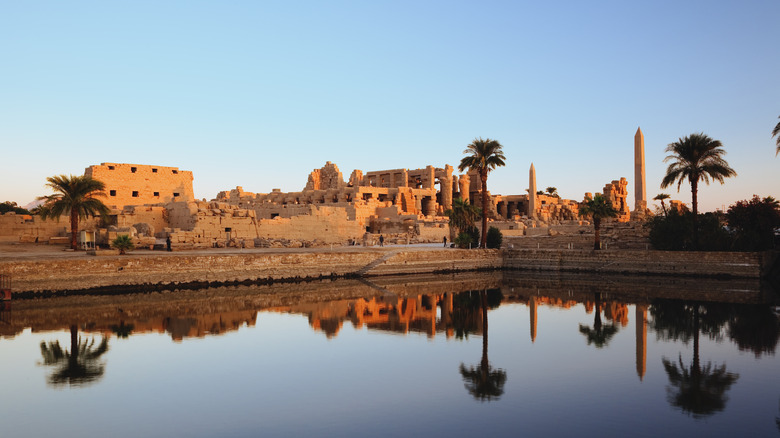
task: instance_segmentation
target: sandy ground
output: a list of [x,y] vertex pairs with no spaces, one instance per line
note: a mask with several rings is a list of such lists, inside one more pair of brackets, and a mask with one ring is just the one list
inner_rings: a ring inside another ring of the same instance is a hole
[[[127,253],[135,257],[152,256],[184,255],[225,254],[255,254],[302,253],[336,252],[356,252],[369,251],[384,252],[402,249],[406,250],[444,248],[441,243],[430,244],[391,245],[367,247],[359,246],[341,246],[310,248],[217,248],[175,251],[170,252],[158,250],[137,249]],[[0,260],[52,259],[91,257],[84,251],[71,251],[64,246],[44,244],[9,242],[0,242]]]

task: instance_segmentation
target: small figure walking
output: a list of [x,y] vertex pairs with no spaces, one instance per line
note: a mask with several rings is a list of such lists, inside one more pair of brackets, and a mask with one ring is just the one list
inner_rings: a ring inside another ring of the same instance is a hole
[[166,239],[166,247],[168,252],[170,252],[172,251],[171,246],[171,239],[169,234]]
[[380,235],[379,238],[380,247],[383,247],[384,238],[383,235]]
[[443,238],[443,244],[445,245],[443,245],[446,249],[447,245],[447,238],[445,235]]

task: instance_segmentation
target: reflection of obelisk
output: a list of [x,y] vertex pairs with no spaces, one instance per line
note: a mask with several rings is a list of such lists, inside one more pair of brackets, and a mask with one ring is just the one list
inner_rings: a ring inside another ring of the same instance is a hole
[[537,310],[538,304],[535,296],[532,296],[529,301],[530,323],[530,331],[532,343],[534,342],[537,335]]
[[643,304],[635,304],[635,310],[636,314],[635,318],[636,330],[636,369],[641,382],[642,381],[646,371],[646,360],[647,348],[646,344],[647,330],[647,305]]
[[641,216],[647,208],[645,178],[644,142],[643,134],[640,128],[638,128],[635,137],[635,176],[634,180],[635,188],[635,212]]
[[536,181],[535,168],[532,162],[529,173],[529,195],[528,212],[527,214],[530,219],[534,219],[536,216]]

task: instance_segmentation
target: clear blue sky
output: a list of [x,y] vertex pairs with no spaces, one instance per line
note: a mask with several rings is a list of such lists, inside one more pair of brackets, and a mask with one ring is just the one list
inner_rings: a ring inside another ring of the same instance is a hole
[[[530,164],[535,163],[538,187],[556,186],[563,197],[577,199],[622,176],[629,179],[629,201],[633,206],[633,137],[638,125],[645,132],[648,198],[660,192],[666,144],[698,131],[722,141],[738,177],[700,189],[701,211],[708,211],[755,195],[780,197],[780,161],[771,132],[780,115],[780,1],[546,1],[542,2],[324,1],[214,1],[53,2],[0,1],[0,199],[25,204],[46,193],[45,177],[57,174],[82,174],[86,166],[107,161],[172,166],[194,172],[196,197],[213,199],[219,191],[241,186],[247,191],[302,190],[309,172],[332,160],[347,178],[352,170],[457,166],[465,146],[477,136],[498,139],[504,146],[508,165],[491,173],[488,189],[499,194],[525,194]],[[688,183],[667,191],[675,199],[691,202]]]

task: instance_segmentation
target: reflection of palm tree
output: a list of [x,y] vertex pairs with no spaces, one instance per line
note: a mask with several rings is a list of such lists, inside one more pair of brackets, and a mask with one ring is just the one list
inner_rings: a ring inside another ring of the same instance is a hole
[[119,338],[128,338],[134,329],[134,324],[125,324],[124,320],[120,320],[120,325],[111,325],[110,328],[117,336]]
[[96,345],[94,339],[83,341],[78,336],[78,328],[74,325],[70,327],[71,339],[71,351],[63,350],[57,341],[47,343],[41,342],[40,346],[45,365],[56,365],[57,367],[48,380],[49,384],[56,386],[65,384],[79,386],[95,382],[103,376],[104,370],[104,364],[98,360],[108,349],[108,340],[104,336],[100,343]]
[[482,358],[480,364],[476,366],[466,367],[462,362],[459,369],[465,383],[464,386],[473,397],[482,401],[496,399],[500,398],[504,391],[503,388],[507,378],[506,372],[502,369],[493,369],[490,364],[488,358],[488,312],[487,291],[480,292],[483,323],[483,333]]
[[617,326],[613,324],[603,326],[600,313],[601,313],[601,294],[597,292],[595,295],[595,310],[594,325],[592,329],[584,324],[579,324],[579,332],[586,336],[588,346],[589,345],[594,344],[596,348],[601,348],[605,347],[618,330]]
[[669,403],[698,418],[704,417],[723,410],[727,399],[725,394],[736,381],[740,375],[727,372],[725,364],[718,366],[708,362],[703,368],[700,363],[699,348],[700,319],[700,305],[693,305],[693,331],[692,329],[694,355],[690,368],[686,368],[680,356],[677,364],[665,358],[662,361],[670,382],[671,387],[667,388]]

